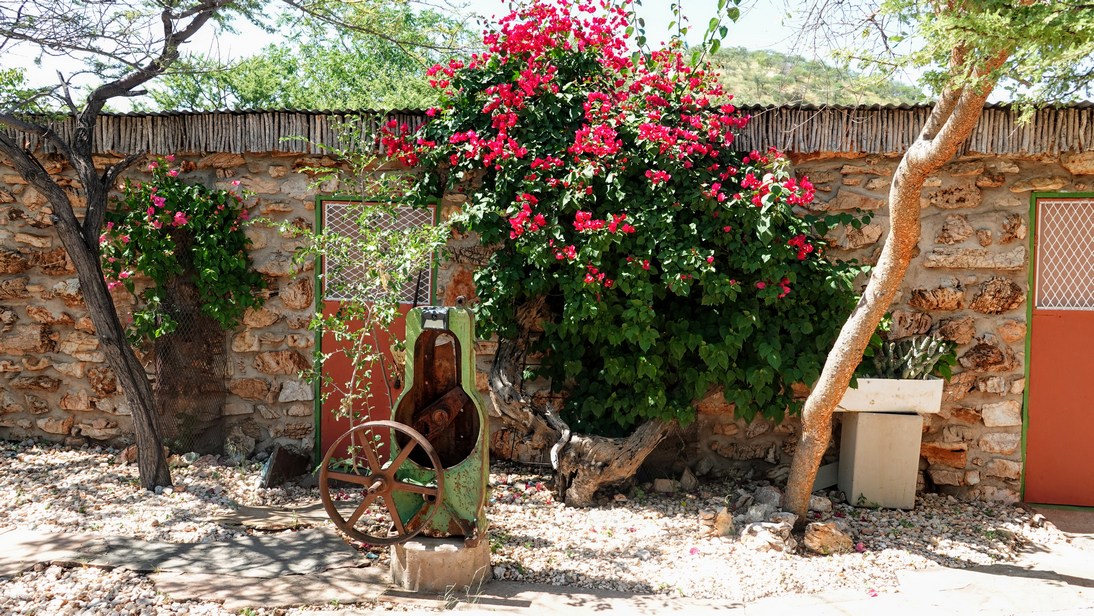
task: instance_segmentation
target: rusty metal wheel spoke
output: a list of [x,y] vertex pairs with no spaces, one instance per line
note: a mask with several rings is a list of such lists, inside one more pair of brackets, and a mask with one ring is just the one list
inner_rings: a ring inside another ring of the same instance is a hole
[[411,439],[399,452],[397,457],[396,457],[387,468],[392,472],[393,472],[400,468],[407,459],[417,444],[415,440]]
[[368,493],[360,504],[346,521],[346,523],[350,528],[355,527],[357,523],[368,508],[375,500],[378,495],[375,493]]
[[370,470],[374,473],[380,472],[382,466],[377,457],[374,445],[369,443],[364,431],[359,431],[355,433],[354,439],[359,441],[359,446],[364,452]]
[[400,481],[396,481],[391,490],[415,493],[430,496],[434,496],[440,493],[436,486],[424,486]]
[[391,498],[389,493],[383,497],[387,509],[391,517],[398,536],[407,535],[407,530],[401,518],[393,500]]
[[375,477],[371,475],[360,475],[352,473],[346,473],[334,471],[327,472],[327,478],[366,487],[372,486],[375,481]]

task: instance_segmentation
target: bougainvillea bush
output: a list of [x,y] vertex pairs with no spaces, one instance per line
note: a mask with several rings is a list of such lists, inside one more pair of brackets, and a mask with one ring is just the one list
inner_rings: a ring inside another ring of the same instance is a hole
[[[229,330],[238,325],[246,309],[263,305],[265,283],[261,275],[252,269],[247,250],[249,241],[242,229],[248,219],[242,195],[232,190],[212,188],[180,178],[182,167],[174,164],[174,156],[169,156],[152,161],[147,168],[153,179],[143,182],[126,181],[122,195],[107,213],[105,230],[99,241],[104,276],[110,289],[123,285],[140,300],[128,333],[135,342],[151,340],[174,331],[177,324],[170,310],[164,306],[164,287],[174,278],[185,276],[195,286],[204,313]],[[145,276],[150,283],[137,290],[136,280]]]
[[550,311],[540,342],[545,352],[541,370],[568,399],[563,415],[576,430],[605,434],[624,434],[646,418],[693,420],[695,402],[719,385],[740,415],[779,418],[796,407],[789,385],[815,380],[839,326],[854,304],[851,282],[858,269],[823,258],[828,221],[794,214],[814,199],[813,185],[791,175],[788,161],[775,150],[736,152],[733,133],[748,123],[706,69],[689,66],[679,46],[651,53],[635,52],[628,38],[629,7],[557,0],[518,8],[483,37],[487,52],[430,69],[432,84],[444,93],[443,105],[427,112],[432,119],[414,136],[392,124],[382,140],[387,152],[408,164],[432,169],[409,195],[423,204],[463,183],[471,187],[464,224],[497,250],[476,276],[479,324],[502,336],[513,336],[517,306],[544,296]]

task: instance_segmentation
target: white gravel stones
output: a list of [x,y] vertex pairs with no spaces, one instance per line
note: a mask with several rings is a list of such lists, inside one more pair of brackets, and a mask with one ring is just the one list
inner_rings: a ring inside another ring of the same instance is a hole
[[[1052,525],[1040,525],[1027,511],[1008,505],[963,502],[934,493],[919,497],[914,511],[857,509],[841,503],[832,504],[831,511],[812,511],[808,522],[833,522],[852,537],[856,551],[829,556],[811,556],[782,535],[786,523],[764,521],[757,528],[782,541],[783,550],[757,551],[741,541],[732,521],[755,505],[752,496],[762,485],[743,481],[705,482],[693,490],[658,495],[649,484],[626,492],[623,499],[609,493],[598,508],[572,509],[557,503],[549,489],[550,475],[497,463],[492,476],[489,537],[495,574],[503,579],[746,602],[774,594],[807,593],[841,588],[869,592],[893,591],[897,570],[942,565],[964,567],[1014,559],[1019,547],[1032,543],[1045,545],[1064,540]],[[247,533],[242,529],[220,525],[215,519],[240,504],[302,506],[317,503],[319,491],[294,485],[266,490],[256,488],[258,466],[224,467],[210,457],[188,459],[172,469],[176,487],[159,495],[139,489],[136,467],[114,464],[116,452],[0,442],[0,525],[48,531],[131,536],[153,541],[188,542],[215,541]],[[218,603],[173,602],[155,592],[147,578],[126,571],[44,566],[0,582],[0,614],[226,614]],[[387,556],[383,551],[376,565],[385,568]],[[729,536],[710,531],[717,526]]]

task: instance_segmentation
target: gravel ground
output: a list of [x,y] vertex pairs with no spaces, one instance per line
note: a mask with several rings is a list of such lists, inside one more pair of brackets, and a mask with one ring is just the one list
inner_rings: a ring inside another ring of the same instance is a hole
[[[840,503],[836,493],[831,513],[813,513],[816,519],[840,518],[849,525],[857,551],[833,556],[810,555],[801,547],[787,551],[759,550],[731,537],[711,537],[701,518],[724,507],[736,513],[739,533],[742,512],[763,482],[744,477],[703,483],[693,491],[658,494],[647,483],[607,498],[598,508],[575,510],[556,503],[547,487],[548,476],[533,469],[496,464],[492,474],[490,542],[495,575],[510,580],[744,602],[775,594],[808,593],[841,588],[872,594],[895,591],[897,570],[941,565],[963,567],[1013,560],[1022,547],[1066,541],[1063,535],[1019,507],[994,503],[964,503],[942,495],[922,495],[912,511],[859,509]],[[51,445],[0,442],[0,527],[131,536],[152,541],[209,542],[247,534],[241,528],[222,526],[215,519],[241,505],[306,506],[318,501],[318,490],[295,485],[265,490],[255,487],[260,465],[224,466],[211,456],[172,468],[176,487],[159,495],[139,489],[136,467],[116,464],[117,450],[65,449]],[[173,602],[156,592],[147,577],[127,571],[40,565],[11,579],[0,578],[0,614],[229,614],[217,603]],[[329,606],[288,610],[259,610],[256,614],[297,614]],[[386,552],[376,565],[386,567]]]

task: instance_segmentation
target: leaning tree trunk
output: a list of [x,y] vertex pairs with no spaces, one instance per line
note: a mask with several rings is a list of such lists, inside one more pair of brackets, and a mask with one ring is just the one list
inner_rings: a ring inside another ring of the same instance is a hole
[[[842,328],[827,359],[819,379],[806,401],[802,415],[801,437],[792,462],[786,493],[786,509],[798,516],[799,526],[805,523],[809,498],[823,454],[831,436],[833,411],[845,392],[873,333],[891,304],[917,249],[920,233],[920,194],[927,177],[951,159],[976,126],[985,102],[996,82],[983,78],[1002,65],[1008,55],[1000,54],[974,75],[973,79],[986,79],[979,87],[959,87],[946,90],[938,101],[921,132],[902,158],[895,172],[889,193],[890,228],[880,256],[860,301]],[[964,65],[964,50],[956,49],[951,60],[951,70]]]
[[494,456],[521,461],[542,459],[544,451],[550,450],[550,457],[555,473],[555,487],[560,500],[570,506],[590,506],[599,488],[628,481],[652,451],[675,426],[674,422],[648,421],[627,438],[611,438],[588,435],[571,435],[570,430],[550,402],[539,402],[522,391],[524,363],[533,332],[546,315],[543,297],[518,307],[517,337],[500,341],[489,376],[490,397],[496,414],[506,427],[495,434],[491,447]]
[[[114,373],[130,407],[133,419],[138,453],[137,459],[141,485],[146,489],[171,485],[171,477],[163,449],[150,385],[143,367],[129,345],[112,299],[103,278],[97,243],[99,226],[87,233],[75,215],[68,195],[49,175],[32,155],[19,149],[8,138],[0,138],[0,151],[8,155],[19,174],[46,196],[53,210],[52,219],[62,243],[76,270],[83,297],[107,362]],[[105,211],[109,184],[106,180],[116,177],[116,173],[106,173],[103,178],[97,177],[89,155],[85,161],[70,155],[85,191],[87,212],[100,214]],[[113,171],[120,172],[122,162]]]

